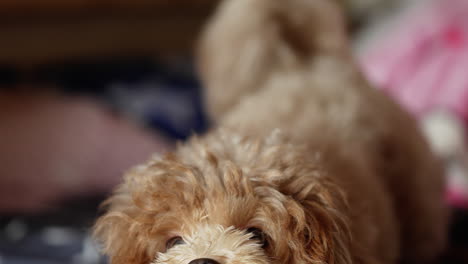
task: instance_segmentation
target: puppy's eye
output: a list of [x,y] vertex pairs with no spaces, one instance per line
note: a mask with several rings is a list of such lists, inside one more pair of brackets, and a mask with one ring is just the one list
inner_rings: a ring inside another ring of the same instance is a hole
[[262,248],[264,248],[268,246],[268,242],[266,234],[260,229],[258,228],[248,228],[247,231],[248,232],[252,235],[250,239],[255,240],[257,240],[260,245],[261,243]]
[[177,245],[185,244],[185,241],[181,238],[183,237],[177,236],[170,238],[166,243],[166,250],[167,250]]

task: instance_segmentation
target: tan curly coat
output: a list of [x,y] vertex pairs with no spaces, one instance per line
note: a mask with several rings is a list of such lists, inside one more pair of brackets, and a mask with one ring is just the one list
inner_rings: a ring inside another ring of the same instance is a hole
[[[446,214],[442,199],[443,183],[440,169],[413,120],[396,105],[369,85],[351,60],[339,10],[328,0],[226,0],[220,7],[203,34],[199,49],[201,75],[206,87],[207,110],[219,128],[201,137],[194,137],[165,158],[156,158],[128,172],[124,182],[108,201],[109,210],[96,224],[95,234],[103,242],[112,264],[175,264],[218,263],[222,264],[351,263],[396,263],[400,261],[430,262],[442,251],[445,242]],[[265,242],[248,232],[253,227],[263,232]]]

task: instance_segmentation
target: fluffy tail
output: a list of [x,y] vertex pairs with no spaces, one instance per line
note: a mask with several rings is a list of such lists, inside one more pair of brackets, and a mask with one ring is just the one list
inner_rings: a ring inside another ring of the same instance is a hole
[[201,78],[206,88],[205,95],[208,112],[215,121],[232,108],[242,97],[254,92],[273,74],[294,69],[311,63],[316,55],[334,55],[346,53],[347,41],[341,12],[332,0],[224,0],[202,34],[198,49],[199,66]]

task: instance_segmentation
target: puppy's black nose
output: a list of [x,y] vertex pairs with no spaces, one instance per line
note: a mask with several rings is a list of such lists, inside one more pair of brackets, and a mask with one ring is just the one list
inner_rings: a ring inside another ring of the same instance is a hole
[[199,259],[192,260],[189,264],[218,264],[220,263],[212,259],[206,258],[201,258]]

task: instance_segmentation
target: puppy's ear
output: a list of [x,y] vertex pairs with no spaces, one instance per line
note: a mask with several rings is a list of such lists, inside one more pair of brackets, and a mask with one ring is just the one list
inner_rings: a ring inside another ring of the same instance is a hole
[[331,208],[327,208],[327,206],[322,204],[315,199],[307,200],[302,202],[305,209],[306,215],[307,227],[302,235],[306,246],[304,252],[297,252],[304,255],[298,258],[307,258],[311,256],[316,260],[320,260],[324,263],[347,264],[352,263],[349,248],[351,238],[346,221],[338,212],[334,212]]
[[93,234],[95,239],[102,243],[104,253],[109,256],[110,264],[137,264],[150,263],[155,256],[150,256],[149,252],[150,250],[148,242],[143,239],[147,235],[147,231],[142,224],[135,220],[138,216],[130,194],[129,194],[125,184],[119,188],[115,194],[104,203],[103,207],[108,207],[108,211],[104,215],[99,218],[94,227]]
[[352,263],[351,258],[351,252],[349,252],[351,237],[347,219],[336,210],[328,200],[340,198],[336,197],[331,198],[326,195],[317,195],[311,194],[305,199],[301,201],[303,207],[306,214],[306,227],[303,234],[300,234],[304,240],[305,250],[298,254],[305,254],[299,258],[307,258],[311,256],[317,260],[323,261],[323,263],[335,263],[339,264]]
[[[156,258],[157,253],[165,249],[167,239],[171,230],[180,229],[182,212],[178,211],[183,202],[192,202],[196,199],[191,196],[180,195],[188,192],[185,186],[194,186],[193,181],[197,180],[192,171],[178,162],[173,154],[168,154],[163,158],[154,157],[144,164],[130,169],[124,177],[124,182],[104,204],[107,209],[106,213],[99,218],[94,228],[94,237],[103,244],[103,250],[110,258],[112,264],[148,264]],[[176,177],[172,175],[186,175],[183,177]],[[191,203],[185,208],[190,208]]]
[[308,168],[300,168],[291,172],[292,176],[279,183],[279,191],[291,200],[282,203],[288,212],[283,218],[290,218],[281,225],[288,227],[278,228],[282,231],[269,230],[275,237],[274,247],[271,253],[280,252],[276,257],[286,263],[314,263],[347,264],[352,263],[351,246],[351,234],[348,220],[346,216],[348,209],[346,199],[340,188],[328,179],[320,169],[310,167]]

